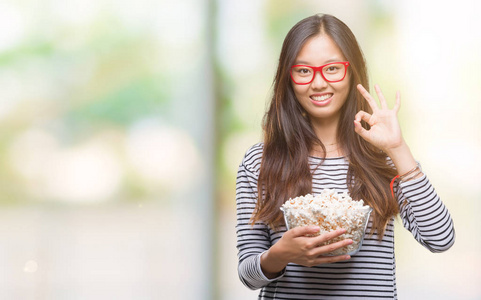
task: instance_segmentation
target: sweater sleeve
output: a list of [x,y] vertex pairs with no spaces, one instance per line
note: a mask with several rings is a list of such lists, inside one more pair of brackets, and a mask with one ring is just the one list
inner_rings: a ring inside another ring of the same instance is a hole
[[250,220],[255,209],[257,194],[257,183],[258,175],[253,171],[248,169],[245,165],[246,157],[243,162],[239,167],[237,178],[236,187],[237,223],[236,227],[238,256],[238,273],[241,281],[250,289],[259,289],[276,280],[285,275],[282,273],[279,277],[272,279],[268,279],[263,273],[261,269],[260,260],[262,253],[268,250],[271,245],[269,233],[269,228],[263,223],[250,224]]
[[447,250],[454,244],[455,238],[455,229],[450,214],[426,176],[426,174],[417,179],[400,183],[397,190],[397,195],[401,209],[400,213],[404,227],[409,230],[417,241],[432,252],[442,252]]

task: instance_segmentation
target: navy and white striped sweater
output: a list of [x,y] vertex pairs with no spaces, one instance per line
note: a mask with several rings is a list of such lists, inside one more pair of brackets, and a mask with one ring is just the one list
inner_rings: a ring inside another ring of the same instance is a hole
[[[376,235],[366,236],[360,251],[349,260],[330,264],[308,267],[290,263],[278,278],[267,279],[262,272],[260,265],[260,256],[280,239],[286,228],[282,227],[279,231],[275,231],[263,223],[249,224],[257,200],[257,184],[263,148],[262,143],[255,145],[248,150],[238,170],[236,193],[237,211],[237,226],[238,270],[241,281],[251,289],[260,289],[259,299],[377,299],[382,298],[397,299],[394,247],[394,218],[389,221],[383,239],[379,242]],[[407,200],[407,205],[402,206],[400,214],[404,227],[409,230],[417,241],[432,252],[443,252],[453,245],[455,238],[454,226],[449,213],[425,175],[420,178],[399,184],[395,191],[399,201]],[[308,157],[313,176],[313,194],[319,194],[324,188],[335,189],[341,192],[348,191],[346,181],[348,162],[343,158],[328,158],[319,166],[320,158]],[[366,231],[370,232],[371,220]]]

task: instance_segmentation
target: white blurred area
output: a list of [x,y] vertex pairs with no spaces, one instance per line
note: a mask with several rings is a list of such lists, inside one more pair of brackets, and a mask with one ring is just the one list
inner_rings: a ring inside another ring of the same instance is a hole
[[[401,90],[402,102],[400,118],[406,140],[453,216],[457,234],[456,245],[444,254],[432,254],[417,244],[398,221],[396,231],[396,245],[398,292],[400,299],[480,299],[481,259],[478,254],[481,244],[476,218],[481,212],[481,162],[477,154],[481,152],[480,94],[481,90],[481,35],[480,4],[473,0],[462,0],[448,5],[433,1],[305,1],[296,4],[286,0],[241,1],[145,0],[130,2],[109,0],[65,1],[55,0],[42,2],[9,0],[0,3],[0,35],[0,142],[2,174],[0,214],[0,299],[257,299],[257,292],[248,290],[238,279],[235,243],[235,179],[238,165],[248,147],[261,140],[261,121],[268,99],[282,41],[289,28],[302,18],[315,13],[331,13],[347,23],[357,36],[367,58],[371,82],[378,83],[392,102],[396,90]],[[166,98],[159,105],[161,111],[151,110],[135,120],[117,123],[98,118],[80,128],[70,125],[79,115],[68,113],[114,89],[142,76],[148,74],[158,78],[161,92]],[[222,81],[218,85],[226,103],[216,107],[209,51],[214,51]],[[216,14],[215,45],[207,45],[208,25],[212,13]],[[54,49],[40,47],[33,56],[25,41],[48,40]],[[115,35],[110,49],[102,32],[121,33],[134,41],[129,45]]]
[[[475,222],[481,212],[481,160],[478,155],[481,151],[481,123],[480,119],[481,65],[481,33],[476,29],[481,27],[481,20],[477,14],[481,5],[475,1],[464,0],[455,3],[443,4],[433,1],[357,1],[325,2],[307,1],[303,3],[309,8],[294,21],[290,17],[286,22],[286,30],[301,18],[317,12],[334,14],[350,26],[360,43],[367,60],[371,84],[379,84],[393,106],[396,89],[401,91],[402,103],[400,120],[405,138],[449,210],[455,222],[457,237],[455,245],[447,253],[433,254],[418,244],[400,222],[396,220],[396,246],[398,294],[401,299],[479,299],[481,295],[481,259],[478,254],[481,240],[476,230],[481,227]],[[263,60],[265,53],[249,52],[253,47],[248,48],[237,58],[237,49],[231,51],[230,59],[223,57],[224,61],[261,61],[260,67],[246,74],[239,84],[239,100],[233,95],[236,105],[250,101],[249,105],[257,107],[252,121],[248,123],[252,130],[231,136],[226,140],[225,152],[236,154],[224,157],[233,177],[237,169],[237,164],[232,163],[233,157],[239,162],[247,147],[259,140],[260,123],[264,107],[264,102],[268,97],[267,90],[270,86],[281,45],[275,45],[269,44],[272,58],[267,62]],[[234,249],[225,259],[224,273],[231,278],[223,277],[226,299],[254,299],[256,294],[241,286],[232,270],[236,266]],[[234,33],[241,29],[227,26],[233,24],[243,28],[247,37],[257,37],[261,31],[257,22],[265,22],[264,17],[256,21],[247,19],[246,15],[257,16],[258,12],[234,16],[221,27],[233,34],[225,33],[226,44],[235,43],[240,40]],[[261,81],[265,88],[258,91],[250,88],[249,79],[253,77]],[[225,239],[230,239],[230,246],[235,245],[235,238],[230,230],[224,230]],[[274,5],[289,6],[287,2],[281,1]],[[265,13],[269,13],[270,5],[263,7]],[[260,37],[260,43],[265,43],[267,37]],[[240,72],[234,63],[233,73]],[[265,71],[267,64],[272,72]],[[293,15],[298,12],[292,7]],[[239,26],[242,19],[245,23]]]
[[481,28],[481,20],[476,12],[481,8],[480,2],[463,0],[449,5],[436,5],[430,1],[423,2],[407,1],[397,5],[396,29],[401,56],[404,84],[407,90],[405,110],[402,121],[406,124],[407,136],[412,142],[414,152],[454,218],[457,238],[454,247],[445,254],[433,255],[419,248],[404,247],[410,237],[403,232],[398,235],[398,273],[400,294],[412,299],[416,295],[425,299],[479,299],[481,295],[479,284],[481,280],[481,259],[477,250],[481,245],[481,238],[476,232],[480,227],[475,221],[481,212],[479,201],[481,197],[481,160],[479,156],[481,149],[481,122],[479,118],[481,111],[480,97],[481,87],[481,60],[479,56],[481,52],[481,35],[476,28]]

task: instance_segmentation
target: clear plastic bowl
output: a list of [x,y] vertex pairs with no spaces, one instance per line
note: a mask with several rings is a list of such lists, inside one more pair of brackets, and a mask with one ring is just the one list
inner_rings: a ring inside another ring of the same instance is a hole
[[346,233],[327,242],[322,245],[334,243],[346,239],[352,239],[353,243],[325,254],[329,256],[342,255],[355,255],[360,249],[363,242],[369,218],[372,208],[367,205],[361,208],[341,209],[331,209],[327,208],[316,210],[309,210],[287,209],[280,207],[283,212],[286,225],[288,230],[297,227],[303,226],[316,225],[320,227],[320,231],[317,235],[326,233],[341,228],[346,229]]

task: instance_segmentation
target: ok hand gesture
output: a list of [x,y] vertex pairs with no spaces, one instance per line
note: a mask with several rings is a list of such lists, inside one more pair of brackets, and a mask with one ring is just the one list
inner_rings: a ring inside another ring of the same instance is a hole
[[[364,111],[360,111],[356,114],[354,122],[355,126],[355,131],[364,139],[371,144],[385,152],[400,146],[403,142],[401,131],[397,117],[400,106],[400,93],[396,92],[396,102],[394,107],[392,110],[388,108],[386,101],[378,85],[375,85],[375,89],[380,103],[380,108],[375,100],[363,86],[360,83],[357,87],[359,91],[366,100],[372,109],[372,115]],[[370,129],[367,130],[361,126],[361,120],[363,120],[370,125]]]

